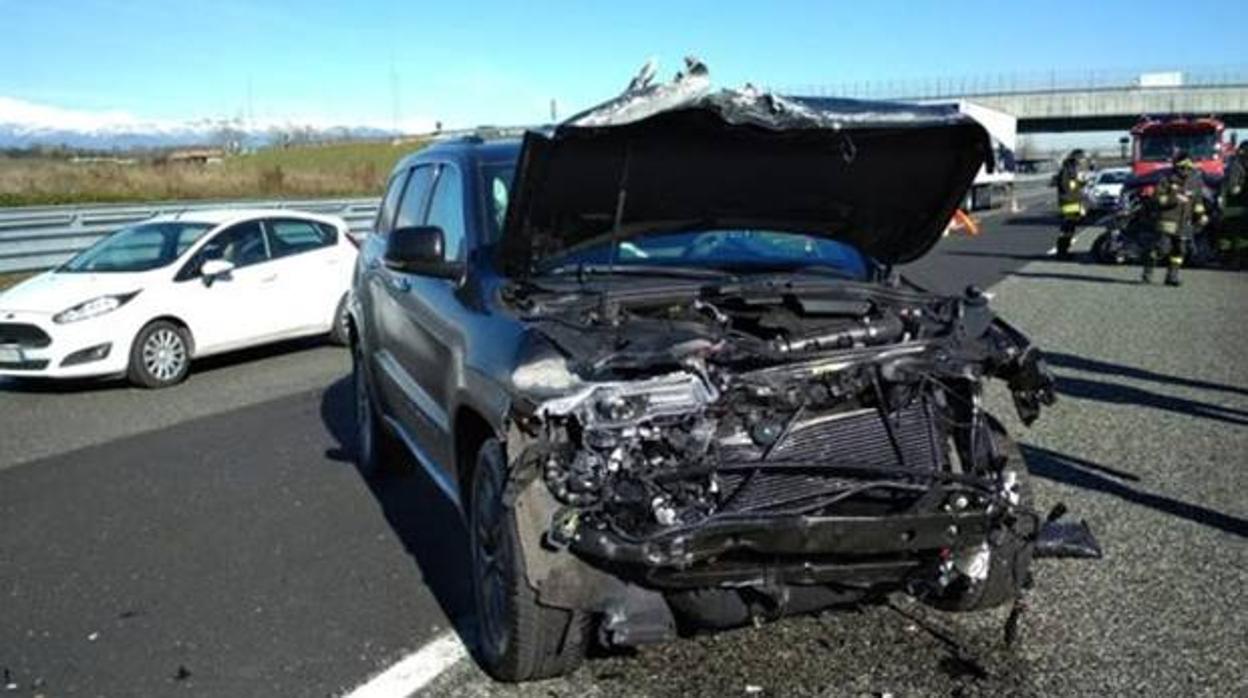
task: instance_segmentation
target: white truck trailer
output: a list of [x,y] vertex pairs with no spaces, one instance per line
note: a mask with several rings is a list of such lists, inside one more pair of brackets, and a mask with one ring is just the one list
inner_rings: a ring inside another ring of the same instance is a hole
[[966,197],[963,207],[966,211],[993,208],[1007,203],[1012,199],[1015,179],[1015,155],[1017,144],[1017,119],[1014,115],[965,100],[954,102],[944,102],[979,122],[988,132],[992,141],[994,171],[988,172],[986,167],[981,167]]

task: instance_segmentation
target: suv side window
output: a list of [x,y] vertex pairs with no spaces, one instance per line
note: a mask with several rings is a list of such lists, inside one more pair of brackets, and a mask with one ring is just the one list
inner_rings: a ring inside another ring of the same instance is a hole
[[457,168],[451,165],[443,165],[440,169],[436,187],[430,206],[427,225],[442,227],[444,235],[446,261],[461,261],[465,258],[466,244],[465,235],[464,206],[461,175]]
[[259,221],[246,221],[230,227],[218,233],[208,240],[182,269],[177,276],[177,280],[184,280],[197,277],[204,262],[211,260],[222,260],[231,262],[237,269],[271,260],[263,229]]
[[389,233],[392,228],[401,197],[405,187],[410,170],[404,170],[395,174],[391,179],[381,205],[374,226],[374,231],[379,234],[385,235]]
[[426,204],[433,179],[433,167],[429,165],[422,165],[413,169],[404,189],[393,228],[399,228],[423,225]]
[[266,228],[269,234],[269,243],[273,259],[332,246],[336,241],[336,233],[327,230],[328,226],[321,226],[311,221],[291,219],[274,219],[266,222]]

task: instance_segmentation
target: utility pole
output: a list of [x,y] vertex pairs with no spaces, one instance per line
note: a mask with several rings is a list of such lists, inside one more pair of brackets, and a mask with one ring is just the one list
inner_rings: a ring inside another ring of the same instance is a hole
[[555,98],[551,98],[550,103],[550,123],[555,124],[557,121],[557,103]]

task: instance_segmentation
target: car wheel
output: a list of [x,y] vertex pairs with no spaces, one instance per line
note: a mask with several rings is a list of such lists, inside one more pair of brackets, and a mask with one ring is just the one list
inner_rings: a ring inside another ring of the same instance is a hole
[[353,368],[352,377],[356,431],[356,462],[359,469],[365,476],[374,477],[389,472],[405,471],[409,456],[404,446],[382,422],[369,373],[362,359],[362,349],[357,341],[352,347]]
[[[1020,516],[997,531],[989,541],[990,551],[988,576],[979,582],[963,577],[952,583],[941,592],[924,600],[929,604],[943,610],[961,612],[982,610],[997,607],[1016,599],[1021,589],[1028,583],[1034,548],[1034,539],[1038,522],[1031,516]],[[1034,502],[1029,472],[1020,449],[1010,436],[994,426],[991,433],[994,440],[996,452],[1006,454],[1006,462],[1002,469],[1003,478],[1013,478],[1018,508],[1026,512],[1032,511]]]
[[151,389],[168,387],[181,382],[188,374],[191,358],[191,344],[188,330],[167,321],[155,321],[142,328],[136,337],[131,349],[127,375],[130,382],[137,386]]
[[474,590],[478,621],[477,656],[484,669],[495,679],[516,682],[559,676],[574,670],[583,660],[590,636],[589,613],[541,605],[528,583],[523,555],[520,549],[514,510],[502,502],[507,476],[505,457],[498,440],[486,439],[478,451],[473,471],[468,515]]
[[329,334],[329,339],[331,343],[340,346],[347,346],[350,340],[349,331],[349,325],[350,321],[348,309],[348,301],[351,294],[347,293],[342,296],[335,309],[334,318]]
[[1102,233],[1094,242],[1091,249],[1093,259],[1102,264],[1112,264],[1116,263],[1110,248],[1112,244],[1112,238],[1110,233]]

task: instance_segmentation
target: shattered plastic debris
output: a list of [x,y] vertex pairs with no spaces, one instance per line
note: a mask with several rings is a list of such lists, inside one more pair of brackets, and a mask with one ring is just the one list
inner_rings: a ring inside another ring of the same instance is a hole
[[1035,548],[1035,557],[1040,558],[1066,558],[1099,559],[1104,555],[1102,549],[1085,520],[1077,522],[1069,522],[1055,521],[1044,523],[1038,535]]
[[1034,555],[1038,558],[1067,558],[1100,559],[1103,555],[1102,549],[1085,520],[1081,520],[1077,523],[1059,521],[1069,511],[1064,503],[1058,502],[1049,513],[1037,536]]

